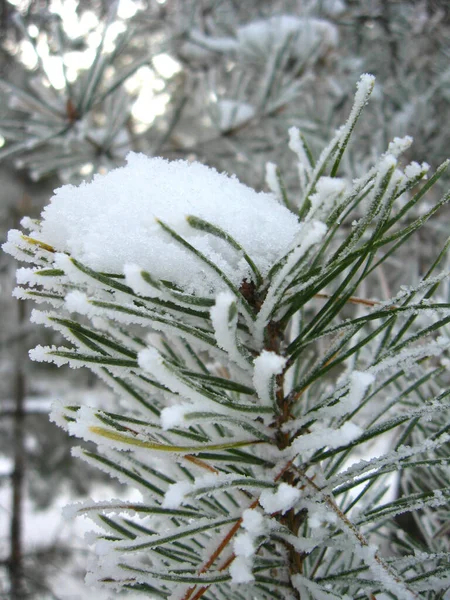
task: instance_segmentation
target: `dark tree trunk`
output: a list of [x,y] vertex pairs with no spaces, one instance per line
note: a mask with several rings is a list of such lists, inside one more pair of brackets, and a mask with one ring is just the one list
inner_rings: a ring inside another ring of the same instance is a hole
[[[27,320],[27,303],[21,300],[16,302],[17,312],[17,319],[16,330],[18,334],[16,342],[14,371],[12,381],[13,388],[12,393],[14,401],[14,409],[12,425],[12,447],[13,469],[11,476],[11,510],[10,533],[10,552],[8,561],[10,585],[10,600],[23,600],[26,596],[26,590],[23,557],[23,509],[26,465],[25,430],[26,365],[27,357],[26,345],[23,333],[24,327]],[[22,201],[18,203],[16,218],[19,220],[26,212],[29,207],[29,198],[24,195]]]
[[[25,387],[26,383],[24,369],[23,342],[19,339],[18,344],[14,380],[14,391],[15,409],[13,425],[13,453],[14,467],[11,478],[12,495],[10,533],[10,550],[9,565],[11,600],[19,600],[24,598],[25,591],[24,587],[22,541],[23,519],[23,499],[25,468],[25,454],[24,439],[25,433],[24,429],[25,411],[24,403],[25,399]],[[21,301],[18,305],[18,324],[19,332],[23,325],[26,310],[25,303]]]

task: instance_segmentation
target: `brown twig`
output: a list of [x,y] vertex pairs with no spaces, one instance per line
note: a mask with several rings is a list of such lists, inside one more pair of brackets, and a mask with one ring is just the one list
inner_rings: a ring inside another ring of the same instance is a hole
[[204,469],[217,474],[219,471],[213,467],[202,460],[192,455],[185,455],[183,458],[188,461]]
[[[242,518],[236,522],[208,560],[198,572],[199,576],[207,571],[222,553],[239,529],[242,523]],[[200,587],[194,596],[192,596],[197,586],[194,586],[188,589],[182,600],[199,600],[208,589],[209,589],[210,585]],[[279,481],[292,465],[294,459],[290,459],[286,464],[274,478],[274,482]],[[232,554],[218,570],[221,571],[225,570],[233,561],[236,555]],[[249,509],[255,509],[259,502],[259,496],[249,507]]]
[[[347,302],[354,304],[362,305],[372,307],[378,306],[383,304],[383,302],[375,300],[370,300],[363,298],[352,296],[347,299]],[[332,294],[322,293],[318,293],[313,296],[319,299],[328,299],[332,298]],[[390,311],[391,310],[398,307],[396,305],[392,305],[387,307]]]

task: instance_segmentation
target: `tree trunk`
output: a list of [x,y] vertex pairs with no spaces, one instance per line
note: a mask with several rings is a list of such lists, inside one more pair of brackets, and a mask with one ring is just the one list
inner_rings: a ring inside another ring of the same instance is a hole
[[[11,478],[12,495],[10,533],[10,548],[9,567],[11,600],[19,600],[24,598],[25,589],[24,582],[22,547],[23,513],[23,499],[25,468],[25,433],[24,429],[25,411],[24,405],[26,380],[23,368],[25,358],[23,348],[23,342],[20,338],[18,342],[14,379],[14,391],[15,409],[13,427],[13,453],[14,467]],[[25,302],[21,301],[18,304],[18,330],[22,328],[26,312]]]

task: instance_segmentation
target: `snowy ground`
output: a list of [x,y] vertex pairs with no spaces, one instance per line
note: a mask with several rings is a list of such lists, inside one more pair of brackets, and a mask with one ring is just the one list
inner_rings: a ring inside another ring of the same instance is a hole
[[[84,538],[85,534],[95,529],[94,522],[83,517],[68,520],[63,518],[62,511],[66,505],[87,499],[83,497],[75,498],[67,492],[55,496],[53,504],[45,510],[38,510],[30,497],[26,496],[23,508],[23,542],[25,555],[30,555],[52,547],[67,547],[73,552],[72,557],[64,563],[58,560],[52,562],[47,558],[45,564],[47,580],[52,593],[39,595],[37,600],[109,600],[118,594],[90,588],[84,583],[84,575],[93,557],[93,547],[89,546]],[[99,386],[82,392],[68,389],[68,381],[57,378],[52,383],[52,393],[26,399],[26,406],[31,407],[33,411],[48,413],[52,402],[58,398],[63,398],[68,403],[75,403],[75,393],[78,402],[99,405],[112,400],[111,392]],[[0,559],[6,559],[9,551],[9,539],[11,492],[9,486],[4,485],[0,490]],[[117,488],[99,483],[93,484],[90,495],[96,501],[105,500],[118,496]],[[9,458],[0,455],[0,477],[11,472],[13,464]],[[119,496],[125,500],[138,501],[142,498],[138,491],[125,489]],[[0,569],[0,599],[7,588],[7,579]],[[134,600],[138,595],[127,593],[127,599]],[[42,381],[38,387],[49,387],[48,382]],[[7,400],[1,404],[6,408],[11,408]],[[36,576],[39,572],[39,568],[30,576]]]
[[[59,496],[53,506],[47,510],[36,512],[30,499],[26,500],[24,508],[24,536],[26,552],[32,553],[41,548],[55,544],[67,546],[73,550],[73,557],[64,567],[59,564],[48,564],[49,581],[53,592],[59,600],[108,600],[113,596],[109,593],[87,587],[84,583],[82,574],[85,572],[92,557],[92,548],[88,546],[84,538],[85,533],[94,529],[92,521],[82,517],[69,521],[62,518],[62,508],[75,500],[66,496]],[[3,549],[9,525],[9,513],[10,495],[8,490],[0,490],[0,529]],[[92,497],[96,500],[104,500],[111,497],[111,488],[104,486],[95,489]],[[136,495],[131,493],[126,496],[131,500],[136,500]],[[134,599],[135,595],[129,593],[126,598]],[[4,466],[2,461],[0,468]]]

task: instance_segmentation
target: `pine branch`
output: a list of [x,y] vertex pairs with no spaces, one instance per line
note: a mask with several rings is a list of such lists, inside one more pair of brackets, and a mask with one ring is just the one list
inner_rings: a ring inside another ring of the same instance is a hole
[[[448,242],[418,283],[383,301],[364,297],[364,287],[383,260],[378,251],[386,246],[394,253],[448,201],[448,194],[406,225],[402,220],[431,187],[426,183],[404,211],[394,212],[401,191],[417,185],[426,168],[398,169],[399,141],[360,179],[347,188],[335,176],[374,80],[364,75],[348,122],[340,129],[315,164],[308,162],[299,173],[304,189],[299,220],[272,196],[259,195],[235,181],[201,166],[131,156],[129,166],[81,188],[97,202],[82,204],[76,188],[63,188],[59,200],[47,208],[41,223],[31,223],[29,236],[13,230],[4,249],[34,266],[19,271],[17,296],[51,302],[52,311],[34,311],[31,319],[61,333],[67,345],[35,348],[31,359],[87,367],[107,382],[125,401],[113,411],[70,406],[54,408],[53,419],[75,436],[94,443],[97,449],[76,452],[85,460],[143,493],[141,505],[114,501],[77,507],[73,511],[92,515],[105,531],[97,536],[100,557],[94,569],[95,580],[113,590],[132,589],[167,598],[173,593],[186,600],[213,596],[241,599],[240,586],[257,599],[329,597],[328,583],[332,581],[334,597],[360,597],[384,592],[403,600],[426,597],[444,587],[448,571],[444,547],[427,541],[426,560],[393,536],[381,550],[380,538],[398,530],[397,515],[420,511],[430,532],[441,531],[448,493],[448,425],[436,425],[447,410],[448,388],[443,380],[449,345],[450,304],[437,295],[449,274],[438,273]],[[400,498],[386,498],[389,477],[401,471],[409,476]],[[428,490],[419,490],[413,476],[425,467],[434,473]],[[299,160],[308,160],[305,144],[292,132],[291,144]],[[130,220],[129,197],[136,198],[137,220]],[[347,222],[362,205],[364,210],[348,233]],[[381,456],[373,457],[371,443],[384,444]],[[104,233],[106,221],[113,235],[98,239]],[[330,215],[338,215],[342,222],[332,225]],[[150,186],[153,205],[146,203]]]

